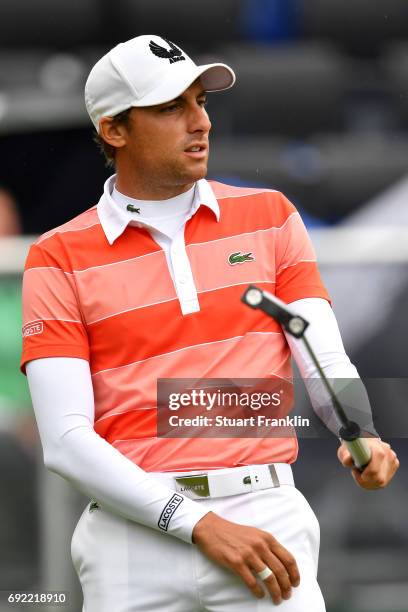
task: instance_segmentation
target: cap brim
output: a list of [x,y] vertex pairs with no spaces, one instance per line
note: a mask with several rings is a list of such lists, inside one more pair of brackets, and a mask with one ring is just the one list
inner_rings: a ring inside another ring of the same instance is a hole
[[200,78],[205,91],[210,92],[226,90],[232,87],[236,80],[235,72],[227,65],[220,63],[199,66],[196,66],[190,71],[183,70],[177,75],[173,73],[171,79],[164,80],[161,85],[141,99],[137,100],[132,106],[138,107],[151,106],[166,103],[180,96],[195,81]]

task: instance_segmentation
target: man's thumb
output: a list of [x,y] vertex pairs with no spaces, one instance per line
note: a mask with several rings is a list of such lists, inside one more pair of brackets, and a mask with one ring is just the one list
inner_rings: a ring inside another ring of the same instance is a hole
[[344,446],[346,445],[341,445],[338,450],[337,453],[338,458],[341,463],[344,467],[352,467],[354,464],[353,459],[350,453],[346,447]]

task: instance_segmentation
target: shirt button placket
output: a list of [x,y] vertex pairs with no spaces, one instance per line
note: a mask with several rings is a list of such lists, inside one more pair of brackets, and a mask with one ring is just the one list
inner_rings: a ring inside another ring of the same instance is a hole
[[[174,272],[175,282],[177,292],[183,314],[190,312],[194,312],[199,309],[196,289],[190,265],[185,248],[184,239],[181,233],[174,238],[171,248],[172,262]],[[179,243],[183,240],[183,244]]]

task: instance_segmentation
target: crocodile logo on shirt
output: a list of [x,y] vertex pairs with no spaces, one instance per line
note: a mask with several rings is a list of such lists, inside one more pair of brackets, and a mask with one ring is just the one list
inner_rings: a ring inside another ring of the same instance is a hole
[[254,261],[255,257],[254,259],[252,252],[245,253],[241,253],[241,251],[237,252],[235,252],[230,254],[228,258],[228,261],[230,265],[235,265],[240,263],[244,263],[250,261]]
[[99,504],[95,501],[91,501],[89,508],[89,512],[91,513],[100,508]]
[[127,206],[127,210],[130,212],[140,213],[140,208],[137,208],[132,205],[133,204],[128,204]]

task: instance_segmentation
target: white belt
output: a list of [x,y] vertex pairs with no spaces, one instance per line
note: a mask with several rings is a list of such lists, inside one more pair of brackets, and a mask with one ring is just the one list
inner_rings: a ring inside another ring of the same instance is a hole
[[230,496],[286,485],[294,486],[294,482],[291,465],[283,463],[253,465],[200,472],[174,473],[170,474],[156,473],[149,474],[164,481],[170,486],[187,497],[197,500]]

